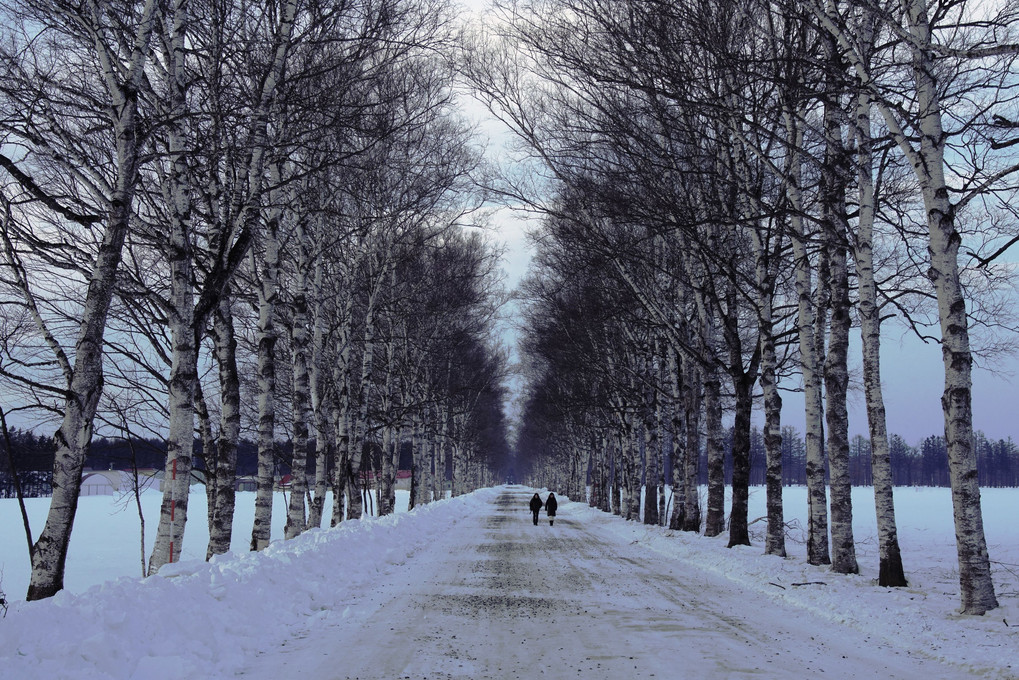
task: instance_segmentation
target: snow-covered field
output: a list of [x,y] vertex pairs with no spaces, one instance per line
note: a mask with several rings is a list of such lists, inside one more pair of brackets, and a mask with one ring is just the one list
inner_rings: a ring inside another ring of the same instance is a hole
[[[281,639],[344,607],[349,600],[398,565],[429,555],[426,549],[467,517],[489,511],[497,491],[485,490],[386,518],[347,522],[333,530],[314,530],[290,542],[276,541],[260,555],[246,552],[254,494],[239,494],[233,553],[205,563],[204,494],[192,493],[183,562],[165,567],[158,576],[141,580],[137,513],[107,497],[83,498],[70,550],[65,592],[45,602],[23,603],[28,576],[26,548],[16,501],[0,501],[0,567],[11,611],[0,622],[0,668],[6,678],[134,678],[227,677],[261,650],[277,648]],[[958,580],[948,489],[896,489],[900,541],[910,588],[884,589],[876,587],[877,549],[872,493],[866,487],[855,491],[856,539],[862,575],[845,577],[805,563],[801,531],[790,530],[789,559],[763,556],[761,545],[726,550],[724,537],[710,539],[617,520],[605,523],[605,531],[646,549],[649,557],[731,579],[736,589],[754,590],[796,609],[864,632],[910,652],[950,662],[983,677],[1019,679],[1019,490],[983,490],[985,528],[1001,607],[982,617],[958,616]],[[805,489],[786,488],[786,521],[805,527]],[[149,535],[154,535],[159,494],[150,492],[144,498]],[[598,513],[578,503],[565,503],[560,509],[581,521]],[[764,516],[764,489],[752,489],[751,519]],[[34,531],[40,530],[48,500],[31,502]],[[275,515],[281,533],[284,508],[280,498]],[[761,539],[764,521],[751,525]]]

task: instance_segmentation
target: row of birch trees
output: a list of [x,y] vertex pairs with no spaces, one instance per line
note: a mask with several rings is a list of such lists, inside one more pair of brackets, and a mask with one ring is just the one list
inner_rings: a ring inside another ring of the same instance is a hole
[[[644,520],[713,536],[728,530],[729,545],[749,544],[748,499],[751,416],[756,398],[763,405],[767,501],[766,553],[785,556],[780,383],[801,387],[805,398],[805,449],[809,510],[807,560],[842,573],[858,573],[852,526],[847,399],[850,334],[859,326],[880,549],[880,584],[907,584],[897,537],[880,365],[881,323],[895,316],[943,349],[945,386],[942,400],[957,539],[962,612],[980,614],[997,606],[981,516],[970,391],[974,357],[1015,343],[1011,267],[1002,257],[1019,236],[1015,216],[1019,8],[1014,2],[976,3],[954,0],[525,0],[502,3],[501,16],[466,55],[467,70],[493,111],[517,132],[528,173],[508,172],[501,189],[543,216],[533,270],[524,288],[528,306],[525,345],[531,384],[518,449],[528,453],[531,478],[579,493],[590,483],[591,502],[636,520],[644,485]],[[724,422],[732,423],[732,506],[724,509]],[[697,485],[701,447],[706,447],[707,497],[702,510]],[[665,508],[665,451],[672,468],[672,508]]]
[[[454,494],[490,482],[503,461],[501,405],[504,360],[489,341],[499,284],[493,277],[496,255],[479,232],[481,153],[456,108],[451,50],[459,39],[451,11],[443,0],[278,0],[250,3],[233,0],[20,0],[0,3],[0,203],[3,235],[0,368],[6,413],[59,419],[50,514],[34,543],[25,517],[33,564],[28,599],[46,598],[60,590],[87,449],[96,429],[165,437],[167,448],[163,500],[148,572],[180,559],[194,470],[202,469],[209,499],[209,557],[231,547],[238,440],[247,431],[258,440],[258,481],[250,549],[266,547],[273,522],[284,521],[287,539],[313,527],[361,516],[365,457],[378,458],[382,512],[392,512],[399,451],[408,442],[414,450],[413,504],[443,496],[451,470]],[[272,517],[272,499],[282,440],[291,441],[293,481],[285,519]]]

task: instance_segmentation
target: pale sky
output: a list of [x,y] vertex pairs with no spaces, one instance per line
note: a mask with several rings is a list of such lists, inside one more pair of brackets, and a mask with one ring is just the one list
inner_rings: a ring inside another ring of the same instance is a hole
[[[916,445],[929,435],[944,435],[944,423],[940,400],[944,383],[944,373],[940,346],[932,343],[927,345],[889,320],[884,327],[882,350],[882,372],[887,423],[890,434],[900,434],[910,445]],[[973,374],[973,396],[974,428],[992,439],[1019,438],[1019,420],[1017,410],[1019,404],[1018,361],[1013,357],[1000,362],[994,369],[975,368]],[[856,388],[849,396],[850,433],[869,436],[860,370],[859,328],[853,328],[850,355],[851,371],[855,366]],[[802,433],[804,428],[802,393],[783,392],[783,424],[794,426]],[[764,421],[761,413],[755,413],[757,422]]]

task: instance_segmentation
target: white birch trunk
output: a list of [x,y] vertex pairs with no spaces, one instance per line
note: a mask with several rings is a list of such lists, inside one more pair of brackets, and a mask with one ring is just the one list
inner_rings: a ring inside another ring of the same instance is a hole
[[[658,481],[661,455],[659,433],[657,425],[658,405],[657,387],[653,387],[648,390],[650,396],[646,397],[644,420],[645,468],[645,497],[643,523],[654,525],[659,524],[659,492]],[[647,359],[648,375],[656,375],[657,351]]]
[[[915,41],[913,72],[920,115],[919,129],[920,135],[919,148],[907,154],[920,181],[927,215],[931,264],[929,276],[936,291],[941,329],[945,384],[942,399],[957,543],[962,613],[981,614],[997,607],[983,525],[973,437],[971,381],[972,363],[965,298],[959,275],[958,254],[962,239],[955,226],[955,213],[945,175],[945,137],[942,125],[938,72],[927,46],[933,44],[924,0],[902,0],[908,28]],[[907,144],[905,138],[900,138],[900,147]]]
[[399,439],[395,434],[393,427],[388,425],[383,428],[383,437],[381,457],[382,463],[380,486],[380,499],[379,512],[380,516],[391,514],[395,507],[395,491],[394,486],[395,480],[394,457],[398,455]]
[[721,381],[718,367],[713,366],[705,370],[704,390],[705,423],[707,434],[707,467],[708,483],[704,535],[708,537],[719,536],[725,529],[724,494],[724,435],[722,413]]
[[237,343],[234,330],[231,298],[227,296],[221,302],[214,320],[215,355],[219,369],[221,396],[220,435],[217,449],[214,502],[210,506],[210,536],[206,558],[216,554],[224,554],[230,550],[235,503],[235,490],[238,446],[241,427],[240,383],[237,367],[236,355]]
[[177,0],[171,8],[172,29],[165,55],[170,97],[171,120],[167,126],[170,163],[169,187],[163,191],[170,208],[170,231],[167,253],[170,269],[170,294],[168,320],[172,346],[168,401],[169,422],[161,510],[154,546],[149,561],[149,574],[153,574],[164,564],[179,561],[186,523],[193,457],[195,402],[199,329],[195,326],[202,321],[195,318],[195,300],[191,227],[190,179],[185,158],[184,140],[180,126],[186,109],[184,68],[186,31],[186,0]]
[[610,486],[610,510],[613,515],[621,516],[622,498],[622,452],[624,437],[620,430],[615,433],[610,452],[612,462],[611,467],[612,474]]
[[635,513],[633,506],[634,502],[632,491],[633,481],[633,438],[629,428],[624,427],[621,436],[620,459],[620,516],[626,520],[633,520]]
[[[379,516],[392,513],[395,507],[395,488],[396,468],[398,461],[394,463],[394,455],[398,458],[399,439],[392,424],[388,422],[383,428],[383,440],[381,456],[381,466],[379,483],[380,491],[380,497]],[[396,399],[393,385],[396,366],[395,340],[391,339],[385,345],[385,355],[387,363],[385,384],[383,389],[382,410],[384,417],[388,419],[392,417],[395,411]],[[391,281],[392,286],[395,275],[395,269]]]
[[701,514],[699,489],[700,453],[700,415],[703,391],[701,372],[696,362],[688,359],[683,362],[686,378],[682,381],[686,386],[682,400],[684,431],[684,454],[682,466],[683,484],[684,488],[683,497],[684,506],[682,531],[700,532]]
[[[766,454],[766,495],[767,531],[765,543],[765,553],[786,557],[782,495],[782,454],[781,417],[782,399],[777,386],[777,374],[778,364],[775,346],[773,308],[775,283],[771,268],[773,249],[768,246],[757,229],[752,229],[751,233],[755,254],[758,295],[758,320],[761,361],[760,382],[764,398],[765,423],[763,432]],[[775,244],[774,255],[778,256],[782,244]]]
[[[864,389],[872,454],[871,467],[879,541],[879,585],[885,587],[907,587],[898,539],[894,503],[890,450],[881,382],[880,353],[880,338],[881,320],[873,257],[873,231],[876,206],[873,173],[873,145],[871,133],[871,100],[868,94],[861,91],[857,98],[855,131],[857,139],[857,177],[859,213],[854,253],[858,283]],[[867,45],[873,44],[873,18],[865,18],[861,43]]]
[[316,262],[313,290],[315,300],[312,317],[312,338],[309,383],[312,413],[316,441],[315,464],[315,480],[308,522],[308,528],[321,527],[324,511],[325,497],[329,483],[328,470],[331,455],[335,448],[332,430],[329,426],[329,403],[326,397],[325,352],[326,336],[323,315],[323,287],[324,267],[321,257]]
[[368,415],[372,391],[375,343],[375,319],[374,300],[370,299],[366,312],[359,394],[360,400],[351,435],[348,456],[349,466],[347,519],[360,519],[363,513],[361,462],[368,422]]
[[[667,432],[665,424],[665,404],[668,399],[658,398],[655,412],[655,425],[658,435],[659,460],[658,465],[658,488],[662,491],[659,495],[658,520],[658,526],[666,526],[668,517],[665,469],[665,440]],[[658,389],[666,390],[666,384],[663,380],[666,369],[666,362],[664,356],[661,352],[656,352],[659,363],[660,369],[657,375]],[[583,491],[585,487],[585,480],[584,473],[587,469],[586,465],[578,471],[580,490]],[[578,454],[583,453],[581,448]]]
[[435,443],[436,435],[434,429],[434,419],[429,423],[429,418],[432,407],[426,400],[422,413],[420,424],[421,428],[420,437],[420,447],[421,447],[419,464],[420,485],[417,491],[416,506],[431,502],[434,485],[433,472]]
[[728,547],[739,545],[750,545],[748,512],[749,508],[750,436],[753,396],[753,387],[756,382],[757,369],[744,370],[741,352],[731,350],[730,373],[732,379],[735,395],[732,446],[733,450],[732,497],[729,524],[729,536]]
[[686,364],[674,348],[670,348],[667,353],[666,370],[670,394],[669,406],[670,412],[670,432],[672,443],[673,494],[672,499],[673,511],[668,523],[671,530],[682,530],[691,523],[687,516],[690,505],[687,495],[690,491],[688,474],[692,452],[688,449],[687,426],[688,403],[686,399],[687,387],[683,374]]
[[803,205],[801,192],[802,176],[798,149],[802,148],[803,138],[802,132],[794,121],[794,112],[787,112],[786,117],[790,149],[790,159],[787,175],[786,191],[791,209],[790,222],[795,272],[795,287],[798,301],[797,324],[805,405],[805,429],[806,471],[808,495],[808,517],[807,562],[814,565],[829,564],[827,498],[825,483],[823,440],[823,411],[819,365],[816,350],[812,268],[806,245],[806,228],[802,217]]
[[[211,417],[201,381],[196,384],[195,408],[197,427],[205,468],[205,484],[207,507],[207,527],[211,537],[214,531],[213,525],[215,517],[216,495],[216,469],[218,465],[218,448],[212,430]],[[147,571],[143,567],[143,574]],[[143,565],[145,560],[143,555]]]
[[596,478],[598,492],[597,496],[592,495],[592,500],[595,507],[602,511],[607,513],[611,512],[610,493],[610,468],[611,454],[610,449],[611,445],[608,436],[602,435],[599,440],[600,445],[597,450],[597,457],[596,462],[598,473]]
[[351,348],[353,296],[348,296],[345,305],[345,309],[336,340],[336,352],[337,360],[332,373],[332,379],[334,387],[338,393],[334,416],[335,440],[336,444],[334,452],[333,503],[331,514],[330,526],[336,526],[344,519],[346,507],[345,499],[348,487],[350,469],[349,458],[351,415],[352,405],[350,396],[351,366],[350,352]]
[[408,509],[412,510],[423,503],[422,492],[425,487],[424,483],[423,466],[425,465],[426,447],[420,414],[416,412],[412,418],[411,449],[412,455],[411,486]]
[[440,458],[439,449],[439,436],[437,432],[432,432],[428,440],[427,456],[423,473],[423,478],[425,482],[425,486],[423,502],[428,503],[439,499],[438,492],[438,462]]
[[453,439],[451,443],[452,459],[452,478],[451,483],[452,493],[454,497],[461,495],[466,492],[466,478],[468,471],[468,448],[464,445],[462,438],[466,428],[467,414],[461,413],[452,416],[453,426]]
[[260,272],[260,284],[257,290],[259,298],[259,314],[256,334],[257,352],[256,380],[257,388],[257,481],[254,516],[250,549],[257,552],[268,546],[270,540],[275,464],[275,408],[276,372],[275,349],[278,338],[275,322],[278,287],[280,252],[278,237],[279,217],[278,211],[271,216],[263,237],[264,250],[262,268],[253,267],[254,271]]
[[[76,510],[83,469],[92,434],[93,421],[103,387],[102,347],[107,317],[125,239],[129,229],[140,161],[137,128],[137,93],[140,88],[155,22],[156,2],[149,0],[144,7],[135,33],[131,55],[123,72],[124,64],[113,65],[118,60],[98,38],[95,44],[111,104],[109,109],[116,147],[115,153],[117,176],[107,209],[106,226],[90,278],[77,338],[72,370],[65,369],[68,390],[62,422],[55,436],[55,455],[52,498],[46,522],[33,548],[31,559],[32,569],[26,600],[37,600],[52,596],[62,589],[67,551]],[[99,27],[82,27],[100,34]],[[122,71],[126,79],[118,79]]]
[[[846,248],[843,244],[848,237],[848,218],[846,214],[846,199],[849,168],[843,141],[843,113],[838,107],[838,93],[829,91],[824,114],[825,151],[821,177],[821,216],[825,231],[826,251],[829,257],[829,307],[831,311],[829,346],[824,363],[824,380],[826,397],[827,449],[830,475],[831,539],[832,570],[837,573],[852,574],[859,573],[852,527],[852,493],[849,466],[849,442],[847,401],[850,318],[849,284]],[[835,39],[828,39],[828,63],[836,70],[842,70],[842,65],[836,55]]]
[[292,481],[287,520],[284,531],[285,539],[291,539],[306,531],[307,523],[305,499],[308,489],[308,472],[309,414],[311,410],[311,389],[309,371],[309,347],[311,340],[308,309],[310,262],[308,235],[305,223],[302,219],[297,226],[298,256],[291,330],[292,396],[293,454],[291,467]]
[[348,488],[349,450],[349,385],[345,383],[339,383],[337,387],[340,391],[337,407],[333,414],[333,424],[336,435],[336,447],[334,453],[334,466],[332,482],[333,494],[333,501],[330,517],[330,526],[335,527],[343,521],[346,515],[346,496]]
[[449,417],[446,412],[444,403],[436,406],[436,415],[441,424],[435,457],[434,498],[438,500],[445,498],[445,490],[447,463],[447,458],[450,440],[450,427]]

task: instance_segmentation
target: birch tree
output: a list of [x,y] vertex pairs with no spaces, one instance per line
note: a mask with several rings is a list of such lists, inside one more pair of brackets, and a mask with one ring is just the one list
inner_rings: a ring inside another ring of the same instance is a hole
[[[4,106],[22,112],[8,119],[7,149],[17,144],[25,154],[21,159],[4,156],[3,168],[28,194],[56,211],[60,218],[88,226],[101,225],[82,276],[87,282],[73,353],[66,351],[43,325],[38,329],[47,338],[66,383],[62,422],[56,434],[57,450],[54,472],[54,493],[48,517],[32,551],[32,573],[27,600],[50,597],[63,588],[63,574],[84,462],[103,385],[103,336],[124,241],[128,232],[141,161],[138,95],[144,87],[144,73],[157,14],[156,2],[124,3],[108,13],[98,6],[56,2],[34,2],[6,8],[3,89]],[[68,205],[55,198],[56,192],[33,179],[33,171],[25,161],[31,152],[48,161],[61,179],[56,181],[81,201]],[[91,112],[93,135],[67,125],[82,112]],[[62,87],[60,80],[43,76],[57,66],[71,88]]]
[[[1002,13],[1006,23],[988,22],[982,36],[962,29],[972,16],[968,3],[937,3],[932,7],[921,1],[907,0],[894,4],[852,3],[877,16],[882,30],[901,39],[900,45],[886,56],[901,67],[890,72],[908,76],[908,89],[893,88],[864,56],[843,21],[835,2],[813,8],[820,24],[838,42],[861,85],[871,97],[892,138],[913,169],[923,197],[930,266],[928,276],[937,298],[945,374],[945,389],[942,400],[950,465],[960,573],[961,608],[964,613],[981,614],[997,606],[983,529],[973,441],[971,393],[972,352],[966,297],[960,275],[959,250],[963,239],[959,229],[960,212],[977,197],[994,189],[999,181],[1015,172],[1015,165],[990,159],[971,169],[948,160],[964,126],[954,121],[974,114],[979,121],[1009,92],[996,74],[1006,73],[1018,52],[1008,28],[1009,11]],[[960,95],[973,85],[998,90],[975,112]],[[949,178],[955,176],[967,182],[960,188],[953,185]],[[960,107],[956,113],[948,114],[953,103]]]
[[[894,507],[890,451],[881,381],[880,350],[881,308],[879,303],[874,254],[875,224],[877,210],[874,174],[874,147],[871,96],[861,87],[856,94],[852,129],[855,140],[859,214],[853,251],[857,274],[863,360],[864,386],[872,455],[871,463],[879,537],[879,586],[900,587],[907,585],[898,541]],[[876,33],[875,18],[869,13],[862,13],[857,24],[858,44],[864,64],[868,69],[875,46]]]

